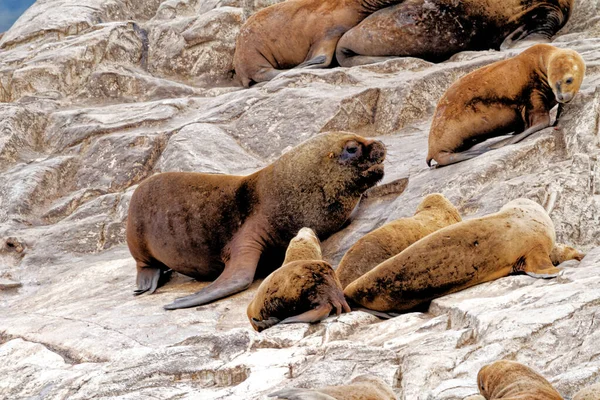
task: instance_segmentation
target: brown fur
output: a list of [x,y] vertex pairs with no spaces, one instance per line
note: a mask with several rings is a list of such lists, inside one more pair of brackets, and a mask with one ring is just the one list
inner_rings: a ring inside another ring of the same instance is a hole
[[510,59],[497,62],[474,71],[460,79],[450,87],[439,101],[433,120],[429,136],[429,152],[426,160],[429,165],[432,159],[442,166],[462,160],[453,160],[453,156],[486,139],[514,132],[518,133],[534,127],[542,129],[550,125],[550,111],[558,102],[565,103],[571,100],[578,91],[583,80],[585,72],[585,63],[577,52],[570,50],[562,50],[549,45],[538,44]]
[[341,66],[352,66],[382,61],[392,56],[417,57],[436,62],[442,61],[461,51],[499,49],[505,40],[506,45],[531,35],[542,36],[549,39],[567,22],[575,0],[507,0],[499,1],[477,0],[406,0],[398,4],[375,12],[342,36],[337,45],[336,56]]
[[585,256],[585,254],[581,252],[570,246],[560,243],[556,243],[551,253],[550,252],[550,257],[554,265],[558,265],[566,261],[573,260],[581,261]]
[[480,393],[488,400],[563,400],[559,393],[555,390],[547,380],[530,368],[517,362],[505,360],[501,360],[485,366],[479,371],[477,379]]
[[597,384],[587,387],[579,391],[573,398],[573,400],[600,400],[600,383],[597,383]]
[[430,194],[420,203],[413,217],[398,219],[388,223],[362,237],[348,250],[342,259],[336,271],[343,288],[347,286],[352,282],[371,270],[382,262],[398,254],[412,244],[431,233],[454,223],[461,221],[461,217],[455,207],[441,194]]
[[[262,282],[247,309],[247,315],[254,329],[260,331],[278,323],[309,322],[317,322],[327,317],[334,308],[339,316],[343,310],[349,313],[350,309],[345,300],[341,286],[331,266],[322,260],[320,242],[312,230],[304,227],[291,242],[286,252],[286,257],[282,266],[271,274]],[[317,309],[322,311],[308,313]]]
[[498,213],[457,223],[441,229],[416,242],[397,255],[385,261],[344,289],[345,296],[367,308],[378,311],[405,311],[436,298],[465,289],[472,286],[506,276],[513,272],[523,272],[538,277],[550,277],[560,272],[552,264],[549,255],[555,240],[554,226],[544,209],[533,201],[525,199],[517,199],[504,206]]
[[370,375],[362,375],[355,377],[348,385],[330,386],[315,390],[305,389],[286,389],[270,394],[269,397],[276,397],[281,399],[294,400],[303,400],[307,399],[316,400],[397,400],[396,396],[390,387],[380,378]]
[[252,15],[242,27],[237,39],[234,60],[235,71],[243,86],[247,87],[251,84],[269,80],[288,69],[300,66],[323,68],[329,66],[333,58],[337,42],[344,32],[356,25],[370,13],[400,0],[287,0],[287,1],[270,6]]
[[305,226],[311,227],[319,237],[324,238],[341,228],[357,205],[363,192],[382,178],[385,148],[382,143],[344,132],[335,132],[316,136],[283,155],[272,164],[249,176],[233,176],[183,172],[158,174],[142,182],[133,194],[130,204],[127,228],[127,241],[138,270],[138,293],[155,291],[161,271],[169,268],[197,279],[212,279],[219,276],[217,280],[197,293],[177,301],[165,308],[184,308],[206,303],[243,290],[251,284],[260,258],[273,249],[283,249],[298,230]]

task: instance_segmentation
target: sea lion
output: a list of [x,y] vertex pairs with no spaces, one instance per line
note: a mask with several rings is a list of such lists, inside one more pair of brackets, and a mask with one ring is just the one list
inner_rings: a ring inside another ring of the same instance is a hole
[[573,400],[600,400],[600,383],[597,383],[597,384],[587,387],[579,391],[573,398]]
[[402,0],[288,0],[263,9],[251,16],[242,27],[237,38],[233,62],[236,74],[244,87],[249,87],[251,83],[269,81],[279,74],[291,68],[301,67],[312,68],[325,68],[331,64],[338,40],[346,31],[357,24],[372,12]]
[[127,226],[127,243],[137,266],[137,293],[154,292],[158,285],[161,271],[170,269],[197,279],[217,279],[197,293],[178,299],[164,308],[171,309],[191,307],[207,303],[244,290],[252,283],[260,257],[274,248],[284,249],[299,229],[305,226],[311,227],[319,237],[324,238],[340,229],[349,218],[365,191],[376,184],[384,176],[383,162],[386,152],[383,143],[346,132],[334,132],[318,135],[286,153],[270,165],[248,176],[238,176],[182,172],[169,172],[155,175],[142,182],[134,192],[130,202]]
[[385,312],[394,311],[406,311],[433,299],[517,272],[524,272],[533,277],[548,278],[557,276],[560,270],[554,267],[549,257],[555,241],[554,225],[546,212],[539,204],[527,199],[517,199],[506,204],[499,212],[482,217],[460,222],[441,229],[416,242],[397,255],[385,261],[346,287],[344,293],[347,298],[369,309]]
[[343,288],[369,271],[384,261],[398,254],[412,244],[431,233],[451,224],[462,221],[457,209],[442,195],[435,193],[426,196],[419,205],[413,217],[398,219],[388,223],[362,237],[348,250],[342,259],[336,271]]
[[570,16],[574,0],[510,0],[498,1],[476,0],[405,0],[399,4],[382,9],[372,14],[342,36],[336,48],[336,57],[340,65],[347,67],[383,61],[395,57],[416,57],[435,62],[440,62],[461,51],[470,50],[482,50],[506,48],[516,41],[529,37],[538,36],[548,40],[565,25]]
[[550,255],[552,262],[555,266],[560,264],[566,261],[573,260],[581,261],[585,256],[585,254],[570,246],[560,243],[556,243]]
[[247,309],[247,315],[254,329],[260,332],[278,323],[285,324],[303,322],[311,323],[320,321],[326,318],[335,307],[336,315],[351,311],[344,297],[342,288],[336,275],[331,265],[322,260],[320,241],[310,228],[302,228],[292,240],[286,252],[286,256],[282,266],[271,274],[262,282]]
[[[429,166],[434,159],[441,166],[463,161],[504,145],[517,143],[533,133],[550,126],[550,110],[558,103],[562,104],[570,102],[579,89],[585,75],[585,63],[579,54],[573,50],[561,49],[545,44],[539,44],[531,47],[513,58],[493,63],[468,74],[454,83],[442,97],[437,106],[429,134],[429,150],[426,161]],[[512,132],[517,132],[513,137],[490,146],[468,150],[472,146],[492,137],[504,135]]]
[[309,389],[285,389],[269,394],[269,397],[276,397],[280,399],[295,400],[398,400],[392,389],[381,379],[372,375],[361,375],[356,377],[347,385],[331,386],[313,390]]
[[485,366],[479,370],[477,379],[480,393],[488,400],[564,400],[561,396],[552,386],[547,380],[530,368],[517,362],[505,360],[501,360]]

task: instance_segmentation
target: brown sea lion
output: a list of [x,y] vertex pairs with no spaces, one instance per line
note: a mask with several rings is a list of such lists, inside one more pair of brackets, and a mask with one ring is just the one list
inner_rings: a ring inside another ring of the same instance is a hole
[[127,243],[137,265],[137,293],[152,292],[157,288],[162,271],[168,268],[196,279],[218,279],[195,294],[178,299],[164,308],[171,309],[191,307],[207,303],[246,289],[252,283],[260,258],[272,249],[284,249],[299,229],[305,226],[311,227],[319,237],[324,238],[341,228],[357,205],[363,192],[377,183],[383,176],[384,144],[345,132],[334,132],[316,136],[286,153],[270,165],[249,176],[218,175],[186,172],[158,174],[143,181],[135,191],[131,199],[127,227]]
[[[585,63],[577,51],[565,50],[544,44],[539,44],[531,47],[515,57],[494,63],[474,71],[455,82],[446,92],[438,103],[431,126],[429,137],[429,150],[426,161],[429,166],[432,159],[442,166],[470,159],[500,146],[517,143],[533,133],[550,126],[550,110],[558,103],[562,104],[570,101],[578,91],[583,80],[585,72]],[[517,133],[513,137],[490,146],[468,150],[472,146],[492,137],[504,135],[512,132]]]
[[247,309],[247,315],[254,329],[260,332],[278,323],[286,324],[304,322],[309,323],[318,322],[326,318],[335,307],[336,315],[351,311],[344,297],[342,288],[336,275],[331,265],[322,260],[320,242],[315,233],[309,228],[302,228],[296,237],[292,239],[286,252],[286,256],[282,266],[271,274],[262,282]]
[[585,254],[570,246],[560,243],[556,243],[550,255],[551,260],[554,265],[559,265],[565,261],[574,260],[581,261],[585,256]]
[[336,272],[343,288],[369,271],[384,261],[398,254],[412,244],[431,233],[454,223],[461,221],[461,217],[455,207],[442,195],[437,193],[426,196],[419,205],[413,217],[398,219],[388,223],[362,237],[348,250],[340,262]]
[[397,400],[396,396],[390,387],[380,378],[370,375],[361,375],[356,377],[347,385],[331,386],[313,390],[309,389],[286,389],[275,392],[269,395],[269,397],[276,397],[280,399],[295,400]]
[[338,40],[346,31],[357,24],[372,12],[402,0],[289,0],[262,9],[250,17],[242,27],[236,42],[234,57],[234,68],[243,86],[247,87],[251,84],[269,80],[291,68],[301,67],[314,68],[324,68],[331,64]]
[[549,257],[555,241],[555,233],[553,224],[546,212],[539,204],[527,199],[517,199],[506,204],[498,213],[457,223],[441,229],[425,237],[407,248],[399,254],[385,261],[346,287],[343,293],[350,299],[369,309],[386,312],[393,311],[406,311],[433,299],[517,272],[524,272],[533,277],[548,278],[557,276],[560,270],[554,267]]
[[561,396],[552,386],[547,380],[530,368],[517,362],[505,360],[501,360],[485,366],[479,371],[477,379],[480,393],[488,400],[564,400]]
[[497,49],[508,47],[514,42],[529,36],[538,36],[549,39],[565,25],[571,13],[574,0],[505,0],[499,1],[477,0],[406,0],[399,4],[382,9],[372,14],[342,36],[337,45],[336,57],[340,65],[347,67],[377,62],[400,56],[405,57],[416,57],[435,62],[440,62],[461,51]]
[[587,387],[579,391],[573,398],[573,400],[600,400],[600,383],[597,383],[597,384]]

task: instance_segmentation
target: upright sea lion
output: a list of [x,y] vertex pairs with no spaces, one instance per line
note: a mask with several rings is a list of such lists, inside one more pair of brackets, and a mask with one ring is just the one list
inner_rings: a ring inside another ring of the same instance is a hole
[[480,393],[488,400],[564,400],[547,380],[530,368],[517,362],[505,360],[501,360],[485,366],[479,371],[477,379]]
[[252,283],[261,255],[273,248],[284,249],[299,229],[305,226],[311,227],[321,239],[340,229],[357,205],[363,192],[377,183],[384,176],[383,164],[385,149],[383,143],[346,132],[319,134],[286,153],[270,165],[249,176],[218,175],[184,172],[158,174],[143,181],[135,191],[131,199],[127,227],[127,243],[137,266],[137,293],[154,292],[158,285],[161,272],[169,268],[197,279],[218,279],[195,294],[178,299],[164,308],[168,309],[184,308],[204,304],[244,290]]
[[286,252],[286,256],[282,266],[271,274],[262,282],[247,309],[247,315],[254,329],[259,332],[278,323],[317,322],[326,318],[335,307],[336,315],[351,311],[344,297],[341,285],[331,265],[322,260],[320,241],[310,228],[302,228],[291,242]]
[[600,400],[600,383],[597,383],[597,384],[587,387],[579,391],[573,398],[573,400]]
[[516,41],[532,35],[539,36],[549,39],[565,25],[571,13],[574,0],[506,0],[500,1],[478,0],[405,0],[399,4],[379,10],[368,17],[355,27],[346,32],[338,42],[336,56],[340,65],[347,67],[377,62],[396,57],[417,57],[436,62],[440,62],[461,51],[468,50],[483,50],[504,48]]
[[324,68],[331,64],[338,40],[346,31],[357,24],[372,12],[402,0],[288,0],[261,10],[250,17],[242,27],[236,42],[234,57],[234,68],[243,86],[247,87],[251,84],[270,80],[288,69],[297,67]]
[[454,223],[461,221],[461,217],[455,207],[442,195],[437,193],[426,196],[419,205],[413,217],[398,219],[388,223],[362,237],[348,250],[342,259],[336,271],[343,288],[369,271],[384,261],[398,254],[412,244],[431,233]]
[[276,397],[280,399],[295,400],[397,400],[396,396],[390,387],[380,378],[370,375],[361,375],[354,378],[348,385],[330,386],[315,390],[307,389],[286,389],[275,392],[269,395],[269,397]]
[[[455,82],[446,92],[437,105],[429,135],[429,150],[426,161],[430,166],[432,158],[441,166],[467,160],[490,150],[504,145],[517,143],[533,133],[550,126],[550,110],[558,103],[562,104],[570,101],[578,91],[583,80],[585,72],[585,63],[579,54],[572,50],[563,50],[543,43],[531,47],[515,57],[494,63],[474,71]],[[504,135],[512,132],[519,133],[509,139],[493,145],[476,149],[467,150],[474,145],[492,137]]]
[[554,225],[546,212],[539,204],[527,199],[517,199],[506,204],[498,213],[457,223],[441,229],[425,237],[407,248],[399,254],[385,261],[346,287],[343,293],[349,298],[367,308],[378,311],[406,311],[430,300],[517,272],[524,272],[533,277],[548,278],[557,276],[560,270],[554,267],[549,256],[555,241]]
[[570,246],[560,243],[556,243],[551,253],[550,252],[550,257],[554,265],[559,265],[564,262],[569,260],[573,260],[581,261],[585,256],[585,254]]

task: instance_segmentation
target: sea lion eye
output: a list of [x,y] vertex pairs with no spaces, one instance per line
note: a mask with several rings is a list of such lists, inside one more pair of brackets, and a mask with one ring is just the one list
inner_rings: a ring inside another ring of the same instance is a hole
[[360,156],[361,151],[360,146],[361,145],[357,142],[352,140],[352,141],[347,142],[344,147],[344,149],[341,155],[341,160],[346,160]]
[[565,82],[567,84],[571,84],[573,83],[573,79],[574,78],[570,77],[566,79]]

